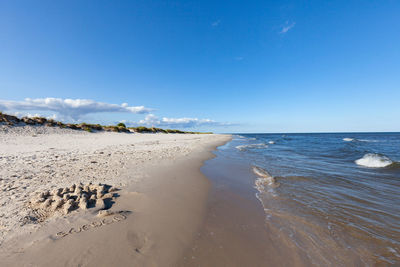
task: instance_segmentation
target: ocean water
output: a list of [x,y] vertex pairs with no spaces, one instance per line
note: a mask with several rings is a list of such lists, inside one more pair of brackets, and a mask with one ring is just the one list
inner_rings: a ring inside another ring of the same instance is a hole
[[284,247],[296,251],[311,262],[319,266],[381,266],[400,265],[400,133],[328,133],[326,134],[248,134],[234,135],[233,141],[219,149],[225,156],[248,165],[249,171],[248,177],[240,177],[240,179],[250,179],[255,189],[254,192],[264,208],[265,214],[265,226],[275,239]]

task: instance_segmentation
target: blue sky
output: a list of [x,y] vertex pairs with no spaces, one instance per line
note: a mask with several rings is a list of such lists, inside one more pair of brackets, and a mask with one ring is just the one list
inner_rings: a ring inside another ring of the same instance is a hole
[[[10,113],[55,115],[58,119],[110,123],[123,120],[130,123],[221,132],[305,132],[328,131],[400,131],[400,1],[151,1],[0,1],[0,109]],[[140,112],[125,107],[143,107]]]

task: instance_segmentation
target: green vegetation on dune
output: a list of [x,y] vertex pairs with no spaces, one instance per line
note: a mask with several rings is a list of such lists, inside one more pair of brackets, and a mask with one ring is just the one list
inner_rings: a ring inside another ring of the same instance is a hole
[[25,117],[19,118],[15,116],[6,114],[0,111],[0,124],[12,126],[23,125],[30,125],[54,127],[67,128],[75,130],[83,130],[88,132],[103,131],[121,132],[130,133],[134,132],[139,133],[154,133],[177,134],[212,134],[212,132],[198,132],[184,131],[172,129],[165,129],[153,127],[150,128],[142,126],[136,127],[128,127],[123,123],[119,123],[115,126],[103,126],[99,124],[86,124],[88,123],[73,124],[69,123],[65,124],[61,122],[51,119],[47,119],[43,117],[31,117],[33,118]]

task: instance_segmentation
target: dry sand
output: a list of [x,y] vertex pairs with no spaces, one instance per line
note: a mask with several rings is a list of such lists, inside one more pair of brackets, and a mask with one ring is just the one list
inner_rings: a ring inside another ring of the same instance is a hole
[[[0,262],[9,266],[112,266],[170,266],[175,264],[184,251],[192,242],[202,222],[205,211],[209,182],[200,172],[201,163],[212,156],[212,150],[230,139],[229,135],[155,134],[95,133],[39,126],[12,127],[0,125]],[[52,198],[75,198],[70,202],[95,195],[96,191],[86,192],[90,182],[94,186],[100,183],[109,185],[119,189],[110,195],[97,189],[97,198],[107,198],[108,212],[102,211],[100,217],[97,212],[101,208],[96,201],[86,209],[80,205],[68,212],[54,208],[55,202],[51,203]],[[32,209],[46,204],[39,202],[37,206],[30,202],[40,193],[53,192],[46,197],[50,203],[47,208]],[[79,183],[83,183],[78,195],[68,190],[74,183],[78,191]],[[68,191],[56,196],[58,188]]]

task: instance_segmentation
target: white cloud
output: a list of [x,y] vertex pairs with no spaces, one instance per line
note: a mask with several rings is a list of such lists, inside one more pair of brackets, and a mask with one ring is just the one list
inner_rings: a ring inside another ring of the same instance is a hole
[[47,119],[51,119],[59,121],[68,121],[69,118],[63,117],[65,116],[55,114],[55,113],[46,115],[38,113],[22,112],[11,112],[10,115],[13,115],[19,117],[19,118],[24,117],[32,118],[37,117],[43,117]]
[[289,23],[287,20],[284,26],[283,24],[281,31],[279,32],[282,34],[288,33],[287,32],[294,27],[296,23],[295,22]]
[[202,126],[230,126],[230,123],[225,123],[217,122],[213,120],[209,119],[187,118],[168,118],[164,117],[160,119],[153,114],[149,114],[144,119],[137,122],[127,122],[128,124],[137,126],[142,125],[140,126],[159,127],[192,128]]
[[219,25],[221,21],[222,20],[216,20],[218,21],[215,21],[210,25],[214,27],[220,26]]
[[79,119],[82,116],[90,113],[113,112],[117,112],[141,114],[149,113],[151,109],[141,106],[130,106],[126,103],[120,104],[122,105],[99,102],[86,99],[72,99],[50,98],[41,98],[33,99],[27,98],[23,101],[18,101],[0,100],[0,110],[21,111],[51,111],[56,112],[64,116],[69,117],[75,120]]

